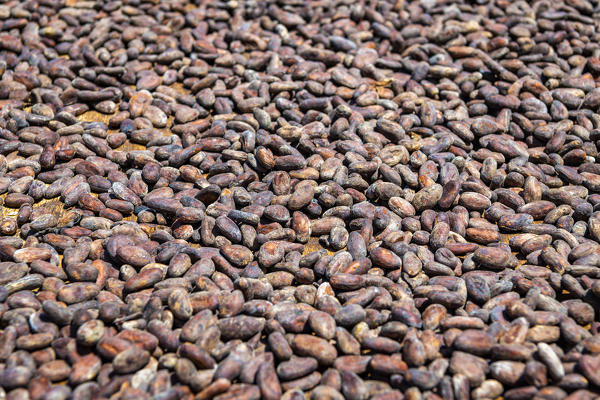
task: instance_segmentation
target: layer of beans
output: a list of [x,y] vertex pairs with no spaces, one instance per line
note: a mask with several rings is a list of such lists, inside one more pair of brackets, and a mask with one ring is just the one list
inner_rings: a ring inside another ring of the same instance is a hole
[[600,392],[600,203],[600,31],[600,3],[589,0],[518,1],[370,0],[169,0],[10,0],[0,4],[0,400],[150,400],[283,400],[594,399]]

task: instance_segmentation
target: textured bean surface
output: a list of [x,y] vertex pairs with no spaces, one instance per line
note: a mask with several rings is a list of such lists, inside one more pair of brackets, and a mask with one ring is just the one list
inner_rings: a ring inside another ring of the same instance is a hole
[[600,205],[600,32],[600,4],[591,0],[526,1],[384,1],[213,0],[7,1],[0,3],[0,400],[7,399],[374,399],[593,399],[600,395]]

